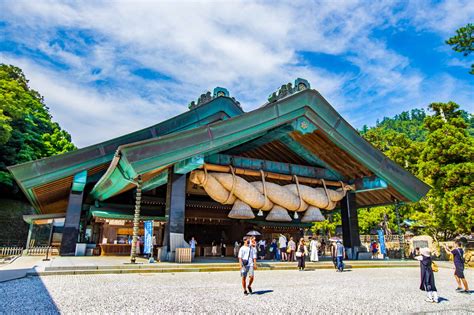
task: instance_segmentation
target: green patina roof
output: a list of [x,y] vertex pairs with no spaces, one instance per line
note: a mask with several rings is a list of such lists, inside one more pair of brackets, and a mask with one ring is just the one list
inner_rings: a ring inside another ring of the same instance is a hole
[[8,167],[13,176],[18,184],[37,211],[41,212],[37,197],[34,193],[33,188],[74,175],[82,171],[86,171],[104,164],[109,163],[113,158],[118,146],[125,144],[162,136],[167,134],[190,129],[217,121],[224,120],[234,116],[241,115],[243,111],[240,106],[233,98],[222,96],[210,100],[208,103],[202,104],[186,112],[147,128],[116,138],[94,145],[83,148],[63,154],[37,160]]
[[[414,176],[389,159],[359,135],[334,109],[317,91],[308,89],[301,91],[292,91],[293,95],[272,98],[270,103],[246,114],[235,101],[225,96],[215,98],[210,101],[207,94],[204,102],[194,106],[192,110],[151,127],[92,146],[64,154],[15,166],[9,168],[18,183],[37,210],[39,204],[33,188],[65,178],[104,164],[110,166],[104,174],[100,173],[93,178],[87,177],[87,182],[97,182],[90,194],[94,199],[105,200],[121,192],[142,175],[179,164],[187,173],[194,166],[187,161],[198,162],[211,155],[231,149],[258,139],[262,139],[276,130],[286,128],[306,134],[319,129],[336,146],[387,183],[408,200],[417,201],[428,192],[429,187]],[[313,165],[321,165],[331,171],[317,156],[301,149],[300,143],[287,136],[283,141],[292,151],[302,154],[304,159],[311,160]],[[162,173],[154,176],[144,183],[144,187],[153,187],[166,182],[166,174]]]
[[118,154],[105,174],[97,183],[91,193],[94,198],[104,200],[119,193],[139,176],[151,171],[172,165],[178,162],[200,155],[208,155],[223,151],[250,141],[267,133],[272,129],[295,122],[303,124],[311,132],[314,128],[322,130],[332,143],[346,152],[362,165],[384,180],[410,201],[417,201],[429,191],[429,187],[421,181],[388,158],[359,135],[357,131],[349,125],[317,91],[308,89],[266,105],[253,111],[230,119],[224,122],[218,122],[186,131],[178,132],[158,138],[122,145],[117,150]]

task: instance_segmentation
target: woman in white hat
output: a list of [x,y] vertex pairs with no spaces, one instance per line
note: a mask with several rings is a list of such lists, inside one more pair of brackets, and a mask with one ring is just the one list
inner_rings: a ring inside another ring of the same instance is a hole
[[420,289],[427,292],[427,297],[426,301],[433,303],[438,303],[438,297],[437,290],[435,284],[434,273],[432,267],[431,252],[429,248],[421,248],[420,251],[421,255],[414,258],[420,261],[421,275],[421,280]]

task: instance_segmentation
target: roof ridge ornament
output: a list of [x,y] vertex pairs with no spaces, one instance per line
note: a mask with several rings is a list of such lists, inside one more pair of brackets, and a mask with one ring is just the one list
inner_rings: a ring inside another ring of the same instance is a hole
[[221,87],[215,87],[213,90],[212,96],[210,91],[208,91],[204,94],[203,94],[198,98],[197,102],[193,101],[189,102],[188,108],[191,110],[201,106],[219,97],[228,97],[232,99],[239,107],[241,107],[239,102],[233,97],[230,97],[229,91],[225,88]]
[[275,102],[285,97],[304,90],[309,89],[311,88],[310,83],[306,79],[298,78],[294,81],[294,87],[291,82],[288,83],[281,86],[278,91],[273,92],[268,98],[268,102],[271,103]]

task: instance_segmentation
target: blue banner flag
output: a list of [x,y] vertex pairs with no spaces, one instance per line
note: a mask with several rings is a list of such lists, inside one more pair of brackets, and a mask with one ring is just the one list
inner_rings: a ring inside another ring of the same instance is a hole
[[386,255],[386,251],[384,235],[384,231],[380,229],[378,230],[377,230],[379,241],[379,245],[380,253],[384,255]]
[[144,221],[144,229],[145,233],[144,238],[144,254],[150,254],[152,253],[153,243],[152,245],[153,229],[153,221]]

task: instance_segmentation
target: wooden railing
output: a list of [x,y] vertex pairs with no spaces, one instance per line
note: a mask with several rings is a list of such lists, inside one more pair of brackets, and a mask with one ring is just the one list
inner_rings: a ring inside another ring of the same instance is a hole
[[34,256],[39,256],[46,255],[47,251],[48,253],[48,255],[58,255],[58,250],[56,247],[48,246],[36,246],[38,247],[33,247],[27,248],[24,252],[25,255]]
[[8,256],[21,255],[23,251],[23,247],[13,246],[15,247],[0,247],[0,256]]
[[[378,241],[379,240],[378,235],[360,235],[360,238],[361,242],[366,243],[368,243],[375,240],[376,241]],[[391,235],[384,235],[385,241],[388,242],[399,242],[399,235],[397,234],[393,234]]]

